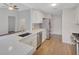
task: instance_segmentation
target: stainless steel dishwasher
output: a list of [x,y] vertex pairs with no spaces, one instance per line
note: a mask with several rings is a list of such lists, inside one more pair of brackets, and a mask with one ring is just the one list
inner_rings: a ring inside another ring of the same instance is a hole
[[37,49],[41,46],[42,40],[42,32],[38,32],[40,33],[37,33]]

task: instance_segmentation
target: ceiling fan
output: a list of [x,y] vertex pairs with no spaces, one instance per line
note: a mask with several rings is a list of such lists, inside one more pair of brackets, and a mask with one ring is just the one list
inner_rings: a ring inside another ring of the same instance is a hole
[[16,10],[20,8],[15,4],[11,3],[3,3],[4,6],[2,7],[7,7],[9,11],[10,10]]

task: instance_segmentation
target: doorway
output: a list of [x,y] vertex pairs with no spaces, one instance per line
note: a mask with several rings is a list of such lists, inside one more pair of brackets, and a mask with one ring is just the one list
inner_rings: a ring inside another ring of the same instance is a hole
[[10,34],[15,32],[15,18],[16,20],[15,16],[8,16],[8,33]]

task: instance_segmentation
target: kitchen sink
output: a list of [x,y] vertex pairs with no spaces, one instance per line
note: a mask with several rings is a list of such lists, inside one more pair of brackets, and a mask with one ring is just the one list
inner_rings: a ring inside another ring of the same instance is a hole
[[30,35],[32,33],[25,33],[18,36],[23,37]]

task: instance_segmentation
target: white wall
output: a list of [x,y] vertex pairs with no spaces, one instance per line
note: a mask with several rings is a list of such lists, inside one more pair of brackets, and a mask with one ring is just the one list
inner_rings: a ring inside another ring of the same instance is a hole
[[76,18],[74,18],[75,14],[75,10],[73,9],[65,9],[64,11],[63,9],[62,22],[62,36],[63,42],[67,43],[71,43],[72,39],[71,38],[72,33],[76,32],[79,33],[79,25],[77,25],[74,23],[74,19]]
[[[8,16],[15,16],[16,17],[16,21],[17,21],[17,12],[16,11],[12,12],[14,11],[9,11],[8,9],[4,8],[0,8],[0,35],[5,34],[9,33],[8,32]],[[17,28],[17,24],[14,25],[16,26],[15,31]],[[16,22],[16,23],[17,23],[18,22]]]
[[7,15],[6,17],[7,13],[6,9],[0,9],[0,35],[3,34],[8,33],[8,18]]
[[21,27],[20,25],[23,23],[21,22],[24,18],[25,20],[25,24],[26,22],[25,26],[25,30],[28,32],[32,31],[31,30],[31,22],[30,17],[31,19],[30,10],[22,10],[24,11],[20,11],[18,12],[19,24],[19,29],[17,30],[21,30],[20,26]]
[[51,34],[63,35],[62,34],[62,18],[60,14],[60,16],[56,15],[54,15],[52,20],[51,21]]
[[15,31],[18,31],[18,25],[19,27],[18,19],[19,21],[18,16],[18,11],[11,11],[7,10],[7,14],[9,14],[5,16],[9,17],[7,16],[14,16],[15,18]]

